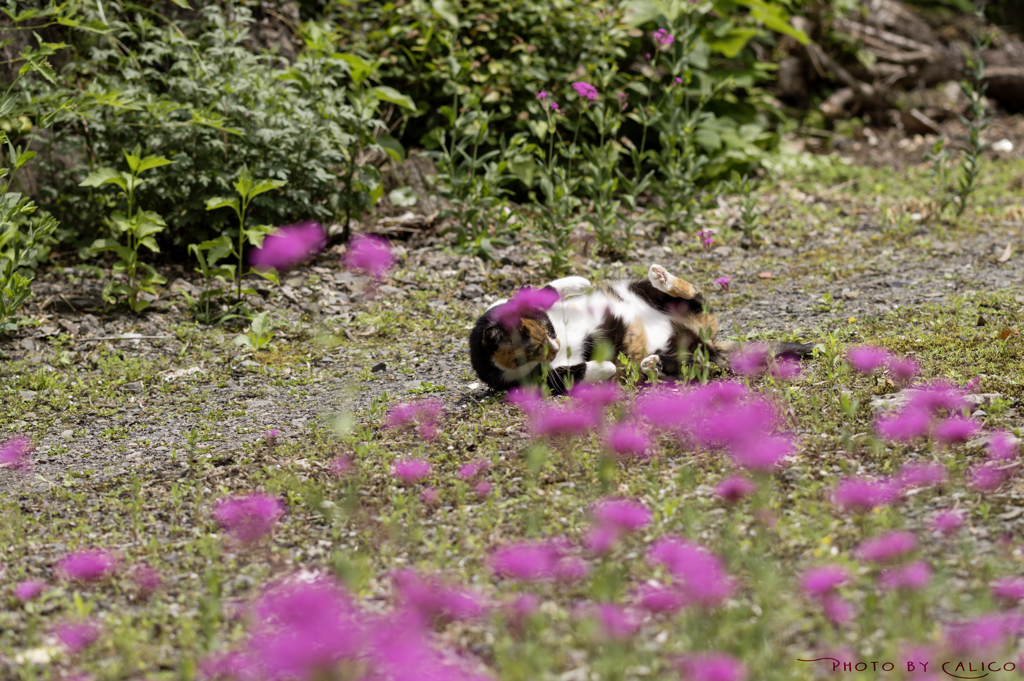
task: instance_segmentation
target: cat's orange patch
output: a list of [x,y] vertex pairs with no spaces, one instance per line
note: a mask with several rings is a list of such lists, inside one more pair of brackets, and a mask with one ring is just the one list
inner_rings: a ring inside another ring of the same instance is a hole
[[505,370],[513,370],[523,363],[546,360],[549,356],[551,349],[548,339],[548,330],[542,323],[531,319],[522,319],[518,331],[512,334],[514,342],[498,348],[492,355],[494,363],[499,367]]
[[674,297],[689,299],[696,297],[698,293],[697,289],[691,284],[680,278],[670,274],[669,285],[666,293]]
[[642,318],[637,318],[627,326],[624,342],[627,356],[632,360],[638,362],[647,357],[647,336]]

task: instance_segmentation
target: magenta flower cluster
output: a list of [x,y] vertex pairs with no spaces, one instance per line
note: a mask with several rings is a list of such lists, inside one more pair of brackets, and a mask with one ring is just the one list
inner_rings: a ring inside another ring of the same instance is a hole
[[523,317],[533,317],[551,308],[558,300],[558,293],[554,289],[546,287],[538,289],[526,286],[519,290],[510,300],[493,308],[490,312],[491,319],[499,323],[505,328],[510,330],[518,328]]
[[437,425],[444,412],[444,406],[441,400],[433,398],[419,400],[397,404],[388,411],[383,424],[385,428],[401,428],[414,426],[419,437],[428,441],[436,438],[438,433]]
[[595,101],[598,96],[598,90],[592,85],[582,81],[572,83],[572,86],[581,98],[591,101]]
[[646,555],[652,564],[664,566],[673,579],[672,587],[680,596],[680,602],[687,604],[695,604],[707,607],[715,607],[731,596],[735,589],[735,580],[729,575],[720,559],[705,548],[682,538],[671,536],[666,536],[654,543]]
[[617,499],[606,499],[596,504],[592,510],[594,521],[587,539],[587,547],[595,553],[602,554],[607,553],[622,536],[640,529],[648,525],[652,518],[651,512],[642,504],[633,501]]
[[27,473],[31,468],[31,462],[29,457],[31,452],[31,442],[27,437],[21,436],[15,436],[0,445],[0,468],[9,468]]
[[871,346],[860,346],[849,349],[847,353],[847,360],[854,369],[862,373],[871,374],[882,368],[887,368],[895,382],[901,384],[907,384],[916,377],[920,369],[918,364],[912,359],[899,357],[882,348]]
[[284,505],[275,497],[264,494],[251,494],[222,500],[215,505],[213,512],[214,519],[235,541],[244,546],[254,544],[271,532],[278,519],[284,512]]
[[343,266],[348,270],[361,271],[378,281],[384,278],[397,260],[388,241],[382,237],[374,235],[357,235],[352,238],[342,262]]
[[252,266],[258,269],[273,269],[283,272],[301,263],[321,251],[326,244],[326,233],[321,225],[312,221],[281,227],[264,238],[261,247],[250,252],[249,259]]
[[57,564],[57,571],[65,580],[83,583],[99,582],[112,576],[117,571],[117,562],[113,555],[103,550],[86,550],[67,555]]

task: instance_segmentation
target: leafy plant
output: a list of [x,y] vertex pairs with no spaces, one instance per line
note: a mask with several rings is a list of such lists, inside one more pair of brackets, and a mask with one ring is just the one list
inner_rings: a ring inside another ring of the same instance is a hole
[[154,236],[164,230],[166,223],[160,215],[152,211],[142,210],[135,202],[136,190],[146,181],[140,178],[142,172],[171,164],[169,160],[161,156],[153,155],[142,158],[141,147],[137,145],[132,152],[123,151],[130,172],[119,171],[109,167],[102,167],[92,172],[80,185],[86,187],[100,187],[106,184],[114,184],[125,194],[128,212],[113,211],[107,220],[113,238],[96,239],[87,251],[92,254],[111,250],[119,257],[113,268],[114,275],[125,275],[127,284],[109,280],[104,286],[102,294],[105,301],[114,302],[116,296],[126,296],[126,301],[133,312],[138,313],[150,306],[149,301],[139,299],[139,292],[145,292],[155,296],[155,286],[165,283],[166,279],[150,265],[139,261],[139,248],[145,246],[150,252],[160,252]]
[[271,342],[273,338],[272,324],[269,320],[269,313],[265,311],[254,316],[251,321],[249,331],[245,334],[237,336],[232,340],[233,344],[241,346],[253,351],[258,351]]
[[738,208],[737,223],[745,238],[752,242],[757,238],[755,233],[761,222],[761,213],[758,207],[758,196],[754,193],[758,183],[748,176],[741,176],[738,172],[733,171],[729,180],[725,185],[725,189],[736,196],[739,202]]
[[202,251],[208,251],[207,260],[217,261],[229,252],[236,257],[237,266],[222,265],[220,271],[224,273],[229,272],[236,287],[236,302],[241,300],[242,293],[256,293],[252,288],[242,289],[242,278],[245,274],[254,273],[278,284],[277,275],[271,271],[249,270],[243,274],[243,251],[246,240],[254,247],[260,247],[265,235],[271,231],[272,227],[263,225],[245,229],[246,214],[252,201],[259,195],[284,186],[286,182],[279,180],[266,179],[255,181],[246,165],[243,165],[234,186],[239,196],[231,198],[215,197],[207,200],[207,210],[211,211],[228,206],[233,209],[238,219],[238,229],[237,246],[227,235],[190,247],[190,251],[198,255]]
[[960,83],[961,90],[968,100],[969,119],[960,115],[961,122],[967,129],[967,139],[960,157],[959,168],[960,172],[953,195],[953,203],[956,208],[956,217],[960,217],[966,209],[969,197],[975,190],[982,154],[989,144],[981,136],[988,127],[990,120],[985,101],[985,95],[988,85],[985,81],[985,65],[982,55],[983,50],[987,49],[991,41],[991,36],[986,31],[983,38],[975,35],[975,48],[973,57],[969,58],[965,71],[966,76]]
[[933,145],[932,149],[925,153],[924,158],[932,163],[931,168],[931,176],[933,184],[936,188],[938,207],[938,217],[942,215],[953,200],[954,196],[950,184],[952,170],[950,166],[950,154],[946,146],[945,136],[940,136]]
[[196,299],[183,289],[182,293],[196,321],[207,324],[217,324],[240,315],[233,314],[241,304],[236,303],[224,311],[214,311],[210,306],[222,297],[229,279],[233,279],[235,266],[227,264],[218,264],[220,260],[234,253],[230,237],[224,236],[198,244],[190,244],[188,250],[196,259],[200,266],[195,269],[203,276],[204,288]]

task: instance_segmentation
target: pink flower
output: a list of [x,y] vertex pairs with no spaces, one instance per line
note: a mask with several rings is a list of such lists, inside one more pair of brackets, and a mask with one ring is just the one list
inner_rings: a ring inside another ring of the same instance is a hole
[[539,389],[532,387],[516,387],[509,390],[506,394],[506,401],[517,405],[527,413],[531,413],[543,403],[543,397]]
[[832,565],[806,570],[801,579],[801,586],[808,595],[814,598],[819,598],[831,592],[838,587],[850,581],[850,574],[844,567]]
[[375,235],[357,235],[352,238],[343,260],[343,267],[349,270],[362,271],[379,281],[385,276],[395,263],[396,259],[387,240]]
[[714,230],[709,229],[698,231],[697,236],[700,241],[705,252],[709,252],[712,250],[712,246],[714,242]]
[[265,441],[268,446],[272,447],[276,446],[279,433],[276,429],[269,429],[265,435]]
[[39,595],[45,590],[47,586],[46,582],[39,580],[27,580],[20,583],[15,587],[14,592],[15,597],[22,601],[28,601],[33,599]]
[[931,423],[931,419],[928,413],[917,409],[909,409],[895,416],[890,416],[879,419],[876,423],[876,428],[881,435],[888,440],[901,441],[911,440],[923,436],[927,433]]
[[415,484],[425,479],[431,474],[432,468],[429,462],[425,460],[413,458],[396,462],[392,467],[392,475],[398,478],[405,484]]
[[113,575],[117,567],[115,558],[108,552],[100,550],[88,550],[69,554],[58,563],[57,570],[64,578],[70,581],[83,582],[87,583],[100,581]]
[[933,435],[938,442],[947,443],[959,443],[964,442],[972,437],[980,431],[981,426],[976,420],[959,417],[952,417],[938,424],[933,431]]
[[914,487],[927,487],[941,484],[946,481],[947,473],[945,466],[941,464],[915,463],[904,464],[896,476],[896,481],[900,488],[905,490]]
[[1004,645],[1012,638],[1016,638],[1021,632],[1024,619],[1018,612],[1009,613],[991,613],[949,625],[946,635],[947,642],[955,654],[974,654],[995,649]]
[[780,436],[763,436],[761,437],[751,437],[736,444],[731,453],[736,464],[745,469],[757,471],[769,471],[779,466],[784,458],[790,454],[794,448],[791,438]]
[[593,101],[597,99],[598,93],[595,87],[585,82],[574,82],[572,85],[580,97]]
[[606,382],[588,384],[582,383],[574,386],[568,393],[580,405],[600,412],[622,399],[622,391],[616,383]]
[[330,462],[330,472],[338,477],[346,477],[352,470],[353,464],[351,459],[345,455],[340,455]]
[[635,425],[620,422],[609,429],[606,436],[606,446],[619,458],[643,458],[650,445],[648,438],[643,429]]
[[589,531],[585,540],[586,547],[595,554],[604,554],[611,550],[620,535],[613,527],[598,525]]
[[547,92],[542,90],[542,91],[538,92],[536,96],[538,100],[543,100],[549,96]]
[[687,681],[744,681],[747,675],[746,670],[741,661],[729,655],[722,653],[711,653],[700,655],[686,655],[680,659],[679,665],[683,678]]
[[675,40],[673,35],[664,29],[657,29],[651,37],[659,49],[664,50],[671,46]]
[[1017,440],[1014,436],[1007,432],[999,431],[991,434],[987,443],[988,459],[994,462],[1011,462],[1017,459],[1019,448],[1019,444]]
[[527,581],[536,581],[554,578],[556,565],[560,556],[559,550],[551,544],[545,543],[524,543],[506,545],[493,553],[490,560],[491,567],[499,576]]
[[876,507],[890,505],[898,496],[898,489],[890,483],[878,482],[864,478],[846,478],[838,484],[833,496],[834,503],[845,511],[866,512]]
[[634,634],[639,627],[639,622],[635,614],[620,606],[609,603],[604,603],[597,606],[596,610],[597,618],[606,637],[615,640],[625,640]]
[[638,591],[637,598],[640,606],[653,614],[674,614],[686,606],[688,601],[685,593],[677,589],[667,587],[644,584]]
[[511,602],[507,604],[505,611],[511,622],[517,629],[521,629],[526,620],[539,610],[540,604],[538,598],[532,594],[527,593],[517,595]]
[[721,482],[716,489],[716,495],[730,503],[734,503],[751,494],[756,490],[755,484],[748,479],[736,476],[732,476]]
[[143,599],[147,598],[157,591],[161,587],[163,580],[159,572],[144,562],[135,567],[132,576],[138,590],[139,594]]
[[422,577],[412,569],[399,570],[391,576],[402,605],[412,611],[422,620],[430,622],[440,618],[450,620],[468,620],[477,618],[483,613],[484,609],[478,597],[471,592],[448,586],[435,577]]
[[826,617],[834,626],[838,627],[844,625],[852,619],[854,614],[853,608],[849,603],[837,594],[831,593],[823,596],[820,601],[824,613]]
[[203,658],[198,665],[198,678],[204,681],[249,681],[258,678],[256,670],[256,662],[248,655],[239,651],[213,653]]
[[79,622],[66,622],[57,626],[54,633],[58,640],[74,655],[90,645],[98,639],[103,629],[97,620],[87,619]]
[[480,474],[489,470],[491,465],[489,461],[481,459],[476,461],[471,462],[464,465],[459,469],[459,476],[466,481],[471,480]]
[[509,330],[518,328],[523,317],[533,318],[549,309],[557,302],[559,297],[557,291],[547,286],[538,290],[528,286],[522,288],[506,302],[491,309],[489,317]]
[[1018,577],[1006,577],[994,581],[989,585],[994,596],[1008,606],[1013,606],[1024,599],[1024,578]]
[[904,384],[908,383],[916,377],[920,370],[918,363],[914,360],[909,358],[900,358],[893,356],[888,359],[887,366],[894,380],[898,384]]
[[954,510],[944,511],[935,514],[932,519],[932,528],[944,536],[948,536],[954,533],[962,527],[964,523],[963,515],[960,511]]
[[254,494],[230,498],[217,503],[213,511],[213,517],[232,537],[236,541],[243,545],[252,545],[271,532],[277,520],[284,512],[284,507],[280,500],[272,496],[264,494]]
[[440,502],[440,496],[437,490],[433,487],[426,486],[420,491],[420,499],[422,503],[428,506],[437,506]]
[[729,358],[730,367],[738,373],[745,376],[757,376],[763,373],[767,369],[769,361],[769,349],[767,345],[760,343],[750,343]]
[[584,561],[574,558],[565,558],[556,563],[554,573],[554,577],[556,581],[562,584],[570,584],[584,579],[589,573],[589,566]]
[[474,490],[477,496],[481,499],[483,499],[489,496],[492,490],[491,484],[486,481],[481,480],[475,485]]
[[880,574],[878,581],[879,587],[883,590],[888,591],[900,589],[910,591],[917,591],[927,586],[931,578],[931,569],[927,564],[921,561],[917,561],[906,565],[887,569]]
[[681,588],[691,600],[712,607],[719,604],[733,593],[734,587],[733,581],[724,568],[718,558],[702,547],[680,538],[668,536],[653,544],[648,553],[648,561],[658,564],[663,564],[674,577],[682,582]]
[[997,489],[1003,482],[1005,478],[1005,472],[988,463],[987,465],[976,465],[969,468],[967,472],[968,484],[973,488],[982,492],[988,492]]
[[587,433],[597,428],[599,416],[590,409],[552,406],[535,410],[531,415],[531,427],[535,437],[548,438],[577,435]]
[[724,292],[728,292],[730,287],[730,276],[724,276],[715,280],[715,284],[719,286],[720,290]]
[[559,108],[559,106],[556,102],[552,101],[550,104],[550,109],[555,112],[557,113]]
[[253,249],[249,254],[249,261],[255,269],[274,269],[280,271],[285,271],[306,260],[322,250],[326,244],[326,233],[318,223],[311,221],[282,227],[265,237],[260,248]]
[[628,106],[628,97],[627,93],[623,92],[619,92],[617,95],[620,111],[625,111]]
[[599,502],[594,506],[593,513],[596,521],[601,525],[611,527],[616,530],[630,532],[635,531],[648,525],[652,518],[651,512],[642,504],[626,500],[608,499]]
[[847,358],[850,364],[856,371],[867,374],[871,374],[891,360],[891,354],[886,350],[881,348],[869,346],[860,346],[848,350],[847,354]]
[[31,462],[29,457],[31,450],[31,442],[27,437],[21,436],[15,436],[0,445],[0,468],[9,468],[25,472],[31,470]]
[[384,421],[384,428],[402,428],[414,424],[416,425],[417,434],[424,440],[432,440],[436,438],[437,432],[437,423],[444,411],[444,406],[440,399],[432,398],[398,404],[390,409]]
[[795,380],[801,374],[801,366],[798,360],[786,357],[782,357],[775,360],[771,365],[769,369],[771,375],[778,380],[787,381]]
[[892,531],[884,535],[863,541],[858,548],[857,553],[859,558],[870,562],[886,563],[894,560],[913,550],[916,546],[916,538],[912,533],[901,531]]

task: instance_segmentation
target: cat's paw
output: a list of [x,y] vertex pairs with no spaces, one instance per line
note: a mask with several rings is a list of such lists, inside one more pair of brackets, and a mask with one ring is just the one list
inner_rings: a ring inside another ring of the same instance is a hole
[[640,369],[645,373],[654,371],[657,372],[660,366],[661,361],[659,356],[653,354],[644,358],[640,363]]
[[617,370],[615,364],[609,361],[595,362],[597,361],[588,361],[586,364],[586,372],[583,379],[583,383],[593,383],[608,380],[614,377]]
[[657,290],[668,293],[671,285],[672,276],[660,265],[655,264],[650,267],[648,277],[650,281]]
[[557,291],[562,298],[566,297],[584,294],[591,288],[591,283],[586,278],[578,276],[571,276],[552,281],[549,285]]

